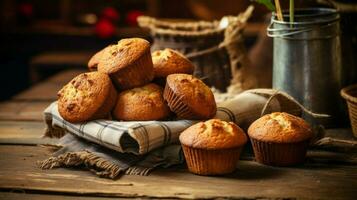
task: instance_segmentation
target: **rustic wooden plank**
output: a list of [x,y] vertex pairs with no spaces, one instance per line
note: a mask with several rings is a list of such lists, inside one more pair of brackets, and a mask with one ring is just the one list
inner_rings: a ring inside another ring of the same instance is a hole
[[24,121],[20,122],[16,121],[0,121],[0,138],[26,138],[24,137],[31,138],[38,138],[42,136],[45,126],[46,125],[42,122],[36,122]]
[[27,145],[48,144],[53,144],[57,142],[57,139],[43,138],[42,137],[44,131],[45,125],[43,122],[19,121],[0,121],[0,144],[23,144]]
[[44,52],[33,57],[32,56],[31,63],[32,67],[38,68],[36,67],[61,66],[86,66],[88,62],[91,57],[95,52],[91,51],[78,51],[74,52],[62,51],[52,51],[48,52]]
[[83,73],[87,71],[88,70],[82,69],[73,69],[69,70],[65,70],[53,76],[46,80],[46,81],[54,83],[62,84],[63,85],[67,83],[71,80],[76,76],[81,73]]
[[54,145],[58,143],[58,139],[56,138],[4,138],[0,138],[0,145],[35,145],[33,146],[40,145]]
[[64,85],[65,84],[75,76],[84,71],[80,70],[70,70],[68,71],[61,72],[49,79],[35,85],[29,89],[24,91],[13,97],[13,100],[22,101],[26,100],[27,101],[52,101],[57,99],[57,93]]
[[1,102],[0,105],[0,120],[8,120],[27,121],[43,121],[43,111],[44,111],[46,107],[50,105],[51,101],[9,101],[5,102]]
[[357,169],[356,165],[348,166],[309,162],[299,167],[283,168],[264,166],[252,161],[240,161],[238,169],[235,173],[221,177],[211,177],[192,175],[182,168],[158,170],[147,176],[124,176],[116,181],[99,178],[87,171],[72,169],[41,170],[37,168],[36,161],[45,159],[50,155],[44,148],[29,146],[15,146],[0,145],[0,189],[4,190],[17,189],[28,191],[46,193],[60,193],[72,195],[132,197],[169,198],[263,198],[309,198],[324,199],[328,198],[335,199],[355,199],[357,184]]
[[24,91],[16,95],[12,98],[12,100],[19,101],[53,101],[57,99],[57,93],[63,86],[63,84],[54,83],[50,82],[42,82],[40,83],[35,85],[27,90]]
[[40,83],[35,85],[29,89],[22,92],[14,96],[12,99],[15,100],[19,101],[20,100],[25,101],[23,100],[30,101],[52,101],[57,99],[57,93],[63,86],[62,84],[47,82],[42,82]]
[[[0,192],[0,199],[15,200],[25,199],[28,200],[74,200],[72,199],[81,200],[106,200],[119,199],[117,198],[107,197],[103,197],[83,196],[72,196],[57,194],[36,194],[26,193],[24,192],[26,191],[16,190],[12,192]],[[120,198],[123,199],[130,199],[128,198]]]

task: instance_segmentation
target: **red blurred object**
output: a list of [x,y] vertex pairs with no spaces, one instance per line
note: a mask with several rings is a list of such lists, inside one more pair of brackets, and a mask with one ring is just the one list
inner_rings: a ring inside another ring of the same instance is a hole
[[126,22],[128,25],[135,26],[137,25],[137,19],[140,15],[141,16],[145,14],[141,11],[137,10],[131,10],[133,11],[129,11],[126,16]]
[[117,22],[118,21],[120,17],[119,13],[115,8],[111,7],[106,7],[102,12],[102,18],[110,20],[114,22]]
[[18,8],[19,12],[20,15],[28,17],[32,17],[33,13],[33,5],[29,3],[20,3]]
[[95,33],[101,38],[108,38],[113,36],[115,32],[115,27],[113,23],[110,20],[106,19],[102,19],[98,21],[95,27]]

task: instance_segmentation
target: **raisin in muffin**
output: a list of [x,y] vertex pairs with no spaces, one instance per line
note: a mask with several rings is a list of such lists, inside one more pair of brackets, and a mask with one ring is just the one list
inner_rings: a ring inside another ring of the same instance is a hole
[[98,72],[90,72],[78,75],[62,88],[58,93],[58,110],[63,119],[70,122],[75,123],[81,122],[108,117],[112,108],[114,107],[116,101],[117,93],[108,75]]

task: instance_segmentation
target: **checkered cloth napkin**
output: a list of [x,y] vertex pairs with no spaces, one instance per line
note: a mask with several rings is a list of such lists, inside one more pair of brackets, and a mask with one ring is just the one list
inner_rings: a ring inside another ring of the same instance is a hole
[[[153,168],[162,165],[168,166],[183,162],[178,139],[180,133],[184,130],[199,121],[185,120],[163,121],[136,121],[130,122],[126,121],[98,120],[75,124],[67,122],[59,115],[58,111],[57,102],[54,102],[44,111],[45,121],[47,125],[45,136],[52,137],[63,137],[57,147],[57,151],[54,156],[40,163],[42,169],[47,169],[56,167],[85,166],[99,175],[112,178],[116,178],[122,172],[129,174],[138,174],[145,175]],[[276,111],[284,111],[279,98],[271,98],[273,92],[269,90],[262,94],[252,91],[247,91],[238,95],[234,98],[217,104],[218,106],[217,112],[215,117],[227,121],[233,121],[245,129],[255,120],[261,116],[263,109],[265,113]]]
[[138,155],[142,155],[147,153],[156,148],[177,142],[180,131],[181,132],[186,128],[195,123],[195,121],[186,120],[168,121],[135,121],[131,122],[127,121],[97,120],[75,124],[68,122],[61,117],[58,111],[57,102],[53,102],[44,112],[45,119],[47,126],[47,130],[46,135],[51,136],[55,128],[56,129],[69,132],[79,137],[92,142],[116,151],[124,153],[132,153]]

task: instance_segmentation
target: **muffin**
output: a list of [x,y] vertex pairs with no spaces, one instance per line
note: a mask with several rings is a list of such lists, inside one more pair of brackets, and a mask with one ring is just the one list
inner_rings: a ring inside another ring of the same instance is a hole
[[155,78],[166,78],[168,75],[178,73],[188,74],[192,74],[194,70],[194,66],[185,56],[178,52],[167,48],[163,50],[159,50],[152,53],[152,58],[154,70],[154,74]]
[[209,119],[216,115],[216,103],[212,92],[209,87],[200,80],[199,79],[187,74],[172,74],[167,76],[166,85],[164,91],[164,99],[167,101],[170,108],[179,118],[188,119]]
[[103,53],[106,49],[110,47],[109,45],[108,47],[106,47],[95,54],[91,57],[88,63],[88,67],[89,71],[97,71],[97,66]]
[[110,112],[114,106],[116,101],[117,93],[108,75],[103,73],[97,72],[89,72],[78,75],[62,88],[58,93],[58,110],[63,119],[70,122],[75,123],[87,121],[96,119],[105,118],[109,116]]
[[112,45],[105,49],[102,54],[98,64],[98,71],[108,74],[111,78],[113,82],[117,89],[122,90],[129,89],[147,84],[152,80],[154,76],[152,59],[150,52],[150,46],[149,42],[143,39],[138,38],[121,39],[116,45]]
[[216,175],[230,173],[236,169],[237,160],[238,161],[242,150],[247,141],[247,137],[241,128],[231,122],[227,122],[217,119],[212,119],[207,121],[198,123],[190,127],[181,133],[179,137],[189,171],[196,174],[203,175]]
[[120,120],[132,121],[135,120],[158,120],[166,118],[170,113],[170,111],[166,103],[163,98],[163,89],[159,86],[155,84],[151,83],[144,86],[135,88],[121,92],[118,96],[117,102],[115,107],[112,113],[114,118]]
[[256,160],[263,164],[277,166],[287,166],[297,164],[304,162],[308,145],[313,136],[313,133],[310,126],[303,119],[284,112],[276,112],[265,115],[254,122],[249,126],[248,132],[253,148]]

